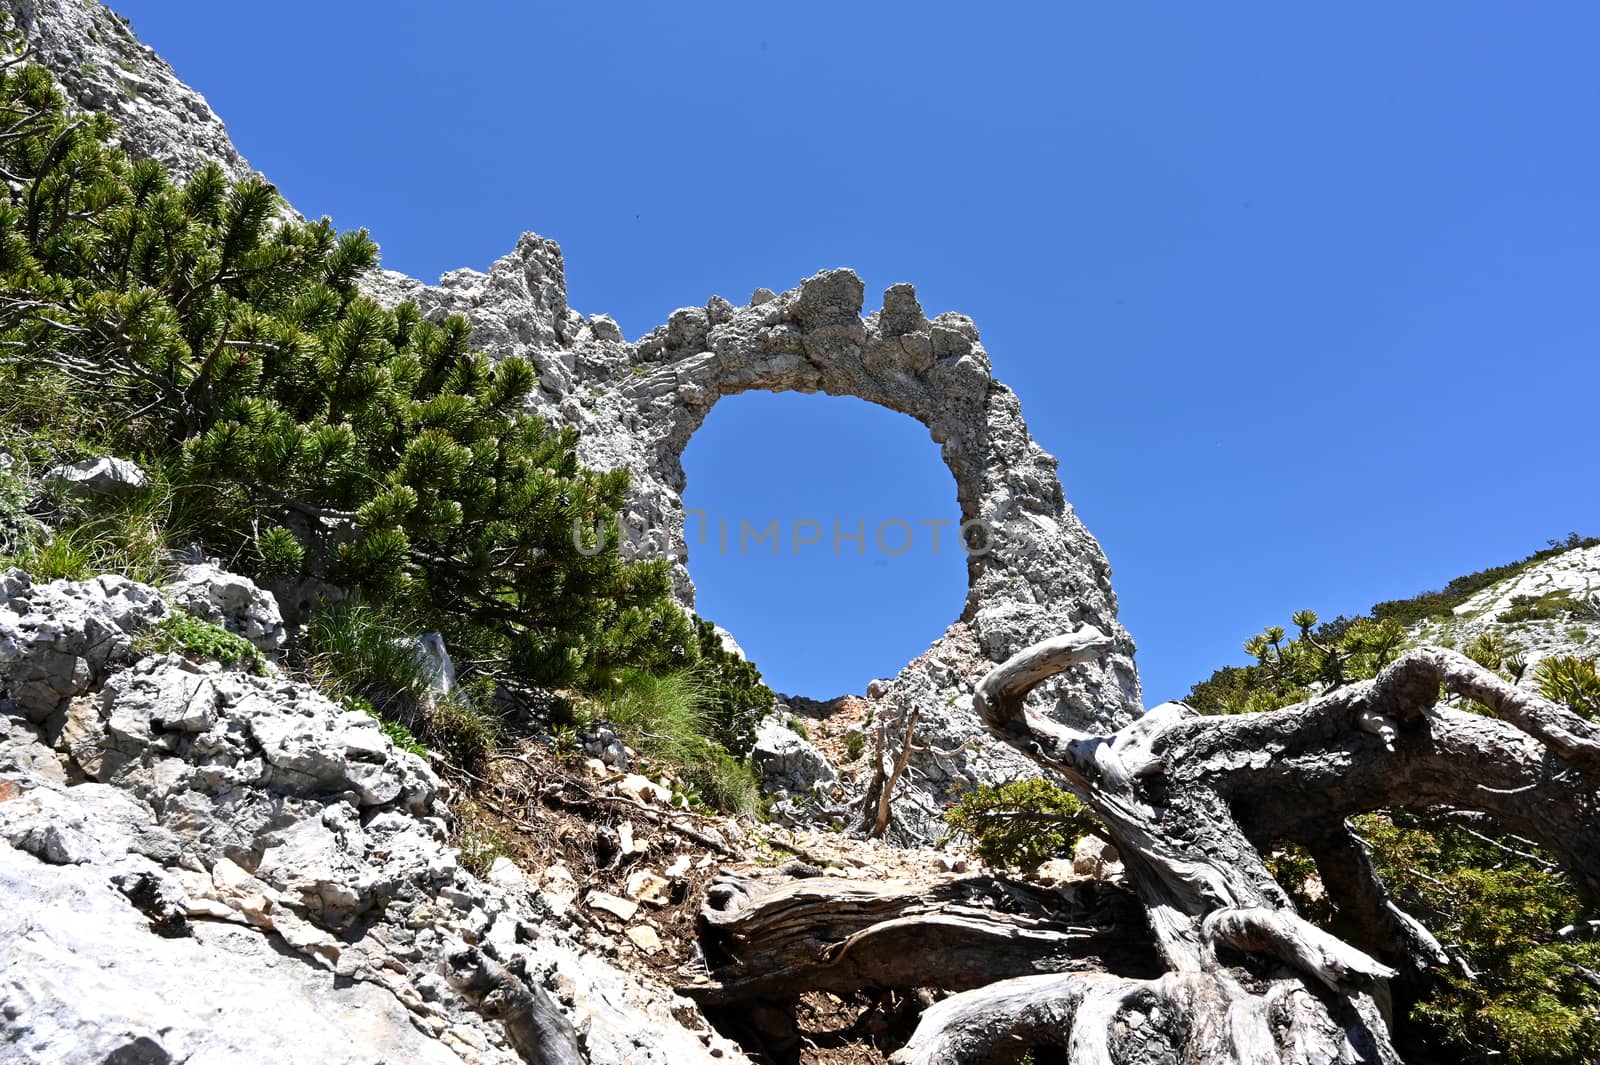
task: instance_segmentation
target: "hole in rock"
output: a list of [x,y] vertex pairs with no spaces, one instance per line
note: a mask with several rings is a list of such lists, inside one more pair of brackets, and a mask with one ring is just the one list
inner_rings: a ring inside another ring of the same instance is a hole
[[686,447],[685,534],[699,613],[731,632],[776,692],[819,698],[862,692],[873,677],[892,676],[959,618],[967,591],[967,560],[956,534],[961,520],[952,476],[925,427],[910,417],[854,398],[792,393],[748,392],[720,400]]

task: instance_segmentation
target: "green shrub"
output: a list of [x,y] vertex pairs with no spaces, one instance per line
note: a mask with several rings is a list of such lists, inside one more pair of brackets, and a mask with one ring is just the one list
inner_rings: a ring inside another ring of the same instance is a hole
[[709,722],[706,710],[707,690],[699,678],[689,671],[655,674],[641,670],[625,670],[618,675],[610,691],[594,708],[594,713],[611,724],[626,742],[644,755],[681,765],[686,764],[701,753],[707,740]]
[[698,672],[706,694],[706,710],[712,737],[730,752],[743,755],[753,747],[756,725],[777,701],[775,695],[762,681],[760,672],[754,665],[726,648],[711,622],[697,618],[696,625],[699,660]]
[[27,483],[9,469],[0,469],[0,554],[11,555],[26,547],[37,534],[38,524],[27,511],[32,494]]
[[865,745],[865,733],[858,731],[854,731],[847,734],[845,744],[847,760],[855,761],[862,755]]
[[803,720],[796,716],[790,715],[786,723],[788,728],[802,739],[809,740],[810,736],[808,725]]
[[[1521,841],[1498,847],[1488,832],[1473,833],[1439,818],[1396,812],[1358,817],[1353,822],[1371,844],[1372,857],[1395,900],[1470,962],[1480,978],[1467,982],[1451,971],[1432,974],[1433,987],[1402,1021],[1396,1035],[1410,1060],[1510,1061],[1522,1065],[1587,1065],[1589,1048],[1600,1044],[1600,992],[1576,977],[1582,967],[1594,972],[1600,945],[1558,942],[1555,930],[1587,913],[1574,883]],[[1237,712],[1278,707],[1305,699],[1315,686],[1370,677],[1399,651],[1397,612],[1319,627],[1312,612],[1294,615],[1300,638],[1286,640],[1283,628],[1271,627],[1247,643],[1255,665],[1222,668],[1192,690],[1189,702],[1205,712]],[[1600,683],[1593,660],[1570,657],[1541,660],[1533,672],[1543,694],[1592,717],[1600,710]],[[1307,918],[1335,928],[1339,917],[1326,897],[1308,891],[1316,866],[1302,849],[1282,844],[1265,854],[1267,865]],[[1497,631],[1479,633],[1465,652],[1486,668],[1519,676],[1526,665],[1520,649]],[[1447,586],[1460,600],[1488,585],[1481,574]],[[1531,562],[1484,571],[1500,581]],[[1590,541],[1579,540],[1530,556],[1533,561]]]
[[967,793],[945,814],[949,827],[971,839],[976,854],[988,864],[998,868],[1028,868],[1054,857],[1069,856],[1077,840],[1098,825],[1088,807],[1071,793],[1042,778],[1028,778],[1000,785],[980,787]]
[[710,708],[711,691],[697,670],[655,674],[640,670],[626,670],[619,673],[605,697],[591,700],[585,708],[590,715],[606,720],[626,743],[645,757],[674,766],[688,800],[728,813],[753,813],[759,806],[759,789],[747,758],[727,750],[714,736],[715,725]]
[[1573,531],[1564,539],[1548,541],[1546,548],[1534,552],[1520,561],[1493,567],[1453,579],[1441,590],[1424,592],[1408,599],[1387,601],[1375,604],[1369,613],[1376,619],[1391,619],[1405,626],[1432,618],[1449,618],[1456,607],[1478,592],[1527,569],[1539,562],[1570,550],[1600,544],[1600,538],[1584,537]]
[[462,867],[481,879],[487,877],[497,859],[508,856],[506,840],[498,830],[484,823],[481,816],[469,810],[462,816],[462,827],[457,839]]
[[194,660],[214,661],[228,668],[244,669],[260,675],[266,671],[267,662],[262,652],[246,639],[219,626],[176,610],[139,638],[134,648],[137,654],[160,654],[175,652]]
[[733,755],[717,744],[708,742],[686,764],[679,767],[679,776],[683,784],[686,798],[692,803],[726,814],[758,814],[761,804],[761,792],[753,769],[748,759]]
[[1534,679],[1542,695],[1551,701],[1567,705],[1575,712],[1591,720],[1600,720],[1600,676],[1595,658],[1570,655],[1556,655],[1541,660],[1534,666]]
[[429,685],[413,645],[400,635],[408,630],[405,619],[357,601],[327,607],[314,612],[308,626],[309,665],[321,688],[343,695],[366,699],[383,717],[410,717],[429,694]]
[[415,744],[419,737],[453,764],[468,768],[479,768],[499,741],[499,721],[478,707],[468,695],[459,691],[441,699],[434,695],[412,641],[401,634],[415,630],[407,618],[354,601],[317,610],[308,626],[309,668],[319,686],[341,698],[365,705],[382,721],[405,731]]
[[312,614],[307,632],[310,648],[310,671],[320,687],[342,698],[364,701],[378,718],[424,740],[453,764],[477,769],[499,743],[499,721],[478,707],[467,692],[458,691],[440,699],[432,691],[413,642],[401,634],[416,630],[407,618],[359,602],[334,604]]
[[[489,360],[471,348],[465,319],[425,322],[413,304],[386,309],[361,295],[356,280],[377,263],[377,249],[364,232],[338,234],[329,221],[285,221],[275,189],[257,176],[230,183],[217,166],[204,166],[181,188],[154,161],[131,162],[115,145],[115,124],[103,115],[70,115],[43,68],[22,64],[0,71],[0,107],[8,131],[0,146],[0,289],[0,384],[94,379],[97,387],[66,389],[53,416],[36,386],[22,403],[30,417],[81,425],[121,453],[173,470],[182,505],[202,519],[195,535],[216,555],[255,565],[256,575],[292,583],[310,577],[360,593],[368,602],[431,617],[428,626],[490,648],[476,667],[525,683],[601,685],[619,667],[676,670],[694,664],[695,632],[671,599],[666,563],[627,563],[615,549],[586,553],[573,533],[615,515],[625,501],[627,471],[596,473],[578,465],[574,430],[553,429],[522,411],[536,376],[524,359]],[[75,565],[63,546],[48,556],[62,572]]]
[[1425,1045],[1465,1061],[1503,1060],[1521,1065],[1584,1065],[1592,1048],[1600,1045],[1600,991],[1580,980],[1580,970],[1600,964],[1600,944],[1557,941],[1556,931],[1584,913],[1574,882],[1519,840],[1507,851],[1481,833],[1400,813],[1367,815],[1354,819],[1355,828],[1369,841],[1374,860],[1391,894],[1403,909],[1422,920],[1438,939],[1461,951],[1478,976],[1470,981],[1453,972],[1438,972],[1436,990],[1413,1009],[1411,1017]]
[[493,752],[500,738],[500,725],[498,720],[463,696],[453,695],[428,704],[424,708],[424,735],[452,764],[472,768],[481,767]]
[[1503,623],[1510,623],[1565,618],[1577,614],[1582,605],[1574,599],[1571,592],[1563,591],[1550,593],[1542,596],[1521,595],[1513,597],[1510,607],[1499,615],[1498,620]]
[[91,537],[74,528],[65,528],[43,535],[40,540],[28,545],[19,553],[7,558],[4,563],[22,568],[41,581],[63,580],[82,581],[95,575],[94,563],[95,545]]
[[1340,618],[1322,624],[1314,611],[1302,610],[1291,616],[1299,635],[1289,639],[1283,626],[1271,626],[1244,642],[1243,649],[1257,660],[1254,666],[1224,667],[1193,687],[1185,701],[1203,713],[1245,713],[1273,710],[1306,700],[1316,691],[1371,677],[1400,654],[1406,631],[1394,619]]

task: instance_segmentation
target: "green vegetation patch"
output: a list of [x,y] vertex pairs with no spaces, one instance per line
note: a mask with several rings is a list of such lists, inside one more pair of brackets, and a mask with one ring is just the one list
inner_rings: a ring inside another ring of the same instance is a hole
[[1086,805],[1073,794],[1042,778],[1029,778],[998,785],[980,787],[967,792],[946,813],[946,824],[971,840],[976,854],[986,863],[997,868],[1030,868],[1052,858],[1071,854],[1077,840],[1094,829],[1098,823]]
[[1405,627],[1430,618],[1450,618],[1454,608],[1481,591],[1501,581],[1514,576],[1547,559],[1570,550],[1600,544],[1600,538],[1581,536],[1574,531],[1563,539],[1549,541],[1547,547],[1533,553],[1519,561],[1489,568],[1453,579],[1441,590],[1424,592],[1410,598],[1380,602],[1374,605],[1370,612],[1374,618],[1395,620]]
[[[1600,944],[1560,936],[1560,929],[1593,917],[1593,904],[1535,843],[1501,834],[1490,822],[1462,824],[1454,813],[1381,811],[1352,819],[1392,895],[1476,975],[1469,980],[1459,966],[1431,973],[1427,993],[1403,1019],[1397,1037],[1408,1059],[1539,1065],[1588,1065],[1600,1041],[1600,990],[1586,974],[1600,971]],[[1187,701],[1205,713],[1230,713],[1271,710],[1304,700],[1317,691],[1373,676],[1404,648],[1403,622],[1449,614],[1449,607],[1555,553],[1600,542],[1573,536],[1521,561],[1450,582],[1445,592],[1377,606],[1374,618],[1340,619],[1322,625],[1310,611],[1293,615],[1298,636],[1290,640],[1282,627],[1271,626],[1245,643],[1256,664],[1221,669],[1193,688]],[[1567,655],[1545,658],[1533,666],[1533,678],[1541,695],[1593,720],[1600,719],[1600,678],[1594,658]],[[1322,890],[1314,861],[1299,847],[1281,843],[1267,851],[1266,863],[1306,917],[1338,933],[1340,915]],[[1479,632],[1464,652],[1480,665],[1514,681],[1528,670],[1523,650],[1500,631]],[[1566,612],[1570,596],[1558,593],[1519,601],[1518,621]]]
[[216,662],[227,668],[244,670],[258,675],[266,673],[267,661],[262,652],[246,639],[219,626],[180,611],[175,611],[141,636],[134,646],[138,654],[162,654],[174,652],[196,661]]

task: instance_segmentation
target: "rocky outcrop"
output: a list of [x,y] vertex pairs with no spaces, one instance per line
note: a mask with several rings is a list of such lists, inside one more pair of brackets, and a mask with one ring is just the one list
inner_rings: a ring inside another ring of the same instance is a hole
[[787,724],[787,710],[780,705],[780,712],[765,718],[759,723],[751,756],[753,765],[767,792],[809,796],[819,786],[833,783],[838,777],[825,755]]
[[[455,271],[433,288],[391,273],[374,282],[373,293],[389,301],[412,299],[429,315],[463,314],[474,322],[474,341],[496,356],[520,355],[532,361],[541,377],[534,404],[540,414],[580,429],[582,459],[599,468],[628,467],[635,476],[626,518],[636,554],[663,553],[674,562],[679,596],[692,606],[693,588],[686,569],[689,541],[705,543],[707,534],[682,511],[683,450],[718,398],[752,390],[818,392],[854,396],[909,415],[926,424],[951,472],[970,544],[968,596],[961,615],[991,660],[1002,659],[1045,635],[1085,622],[1118,634],[1119,648],[1105,663],[1083,667],[1051,692],[1064,719],[1098,725],[1124,721],[1139,704],[1131,641],[1116,622],[1116,606],[1105,556],[1064,499],[1054,460],[1029,438],[1016,395],[995,379],[974,323],[960,314],[926,318],[910,285],[891,286],[880,309],[863,318],[863,283],[849,270],[824,271],[783,295],[763,294],[742,308],[715,297],[704,308],[686,308],[635,344],[626,343],[610,318],[583,318],[567,306],[562,255],[556,243],[528,234],[486,273]],[[956,549],[958,530],[943,529],[947,548]]]
[[224,125],[200,94],[182,83],[158,53],[138,40],[125,19],[93,0],[0,0],[0,13],[6,13],[25,36],[37,60],[54,72],[70,103],[82,110],[104,113],[119,121],[121,145],[136,157],[157,159],[179,176],[187,176],[208,159],[217,162],[231,178],[243,177],[251,170],[230,140]]
[[[1547,657],[1567,655],[1600,659],[1600,545],[1573,548],[1539,561],[1469,597],[1453,609],[1451,618],[1425,621],[1410,628],[1411,642],[1467,649],[1483,635],[1499,640],[1506,655],[1520,654],[1526,666],[1517,684],[1527,690],[1537,688],[1536,664]],[[1520,618],[1516,608],[1530,604],[1546,607]]]
[[[970,543],[967,600],[949,633],[887,684],[881,700],[885,714],[904,722],[915,709],[926,752],[917,751],[906,790],[914,805],[899,822],[910,839],[927,839],[941,831],[940,811],[956,786],[996,782],[1031,770],[1016,753],[989,739],[970,708],[971,685],[992,664],[1049,635],[1087,623],[1115,636],[1114,652],[1043,687],[1032,701],[1065,722],[1096,730],[1125,724],[1140,707],[1132,640],[1116,619],[1116,603],[1104,554],[1065,500],[1053,459],[1029,438],[1016,395],[995,379],[973,321],[956,313],[927,318],[909,285],[892,286],[879,309],[863,318],[864,286],[850,270],[824,271],[780,296],[763,290],[742,308],[715,297],[704,308],[685,308],[637,343],[626,343],[610,318],[580,316],[567,305],[561,249],[552,241],[528,234],[486,273],[456,270],[434,288],[391,273],[373,279],[371,291],[384,301],[413,300],[431,317],[462,313],[474,323],[474,341],[496,357],[523,356],[535,365],[541,381],[531,405],[542,417],[579,428],[581,459],[599,469],[627,467],[633,474],[623,549],[639,557],[666,557],[674,565],[675,587],[686,607],[694,602],[687,564],[690,542],[706,543],[707,531],[684,514],[682,453],[718,399],[750,390],[819,392],[860,398],[915,417],[929,428],[951,473]],[[947,550],[959,543],[952,528],[943,530]]]
[[118,576],[104,576],[88,582],[58,582],[36,586],[23,571],[12,569],[0,575],[0,676],[5,679],[5,694],[14,711],[37,725],[64,710],[70,701],[95,687],[109,665],[124,657],[131,649],[136,632],[168,614],[168,607],[151,589]]
[[0,679],[10,696],[0,713],[0,987],[0,1059],[56,1065],[207,1060],[325,1063],[396,1061],[512,1063],[521,1059],[495,1005],[461,982],[463,959],[487,960],[525,1000],[538,1002],[593,1062],[678,1063],[743,1060],[668,989],[643,983],[583,948],[578,926],[555,920],[541,893],[517,877],[486,883],[464,870],[449,844],[438,782],[423,760],[394,746],[375,719],[283,679],[226,672],[169,654],[128,661],[135,633],[171,608],[152,589],[115,578],[37,585],[15,570],[0,579]]
[[[184,567],[176,580],[161,587],[162,596],[186,612],[246,639],[264,653],[271,654],[282,648],[288,636],[285,624],[275,596],[246,577],[225,571],[213,563],[196,563]],[[443,654],[441,642],[438,651]]]

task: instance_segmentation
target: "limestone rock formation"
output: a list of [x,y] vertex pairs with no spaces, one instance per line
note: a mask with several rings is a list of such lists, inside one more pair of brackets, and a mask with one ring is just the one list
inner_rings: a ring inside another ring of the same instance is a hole
[[995,379],[972,320],[955,313],[926,318],[910,285],[892,286],[880,309],[864,317],[861,279],[848,270],[823,271],[782,295],[767,294],[741,308],[715,297],[703,308],[685,308],[635,344],[625,343],[610,318],[585,318],[568,307],[560,246],[526,233],[515,250],[484,273],[463,270],[447,274],[435,288],[390,273],[374,279],[370,290],[382,300],[415,300],[429,317],[461,313],[474,323],[474,341],[495,356],[523,355],[539,369],[541,386],[532,403],[539,415],[580,429],[582,460],[598,468],[628,467],[633,476],[629,510],[622,518],[636,556],[670,558],[680,600],[692,607],[694,591],[686,566],[692,544],[705,543],[707,532],[684,514],[682,453],[719,398],[751,390],[817,392],[858,397],[914,417],[927,426],[951,473],[971,547],[967,601],[950,632],[887,686],[884,711],[902,720],[917,709],[924,747],[955,751],[938,761],[918,751],[901,827],[910,839],[935,835],[951,781],[989,783],[1029,770],[1013,751],[982,738],[982,727],[970,710],[971,684],[992,664],[1059,629],[1088,623],[1115,635],[1115,651],[1046,685],[1034,699],[1063,721],[1096,728],[1124,724],[1140,707],[1132,639],[1119,624],[1105,556],[1065,500],[1052,457],[1030,440],[1016,395]]
[[111,456],[101,456],[55,467],[45,472],[44,483],[52,490],[73,498],[88,499],[95,497],[125,498],[136,494],[148,485],[147,475],[134,462]]
[[139,41],[125,19],[94,0],[0,0],[0,13],[6,13],[26,37],[38,61],[53,71],[71,103],[83,110],[101,112],[115,118],[121,127],[122,146],[136,157],[157,159],[179,176],[187,176],[208,159],[217,162],[231,178],[243,177],[251,170],[232,143],[223,124],[200,94],[180,81],[166,62],[151,48]]
[[218,625],[248,640],[262,652],[270,654],[281,649],[287,638],[285,623],[274,595],[246,577],[225,571],[213,563],[197,563],[185,567],[176,580],[161,588],[163,596],[184,611],[201,619]]
[[[996,379],[974,322],[956,313],[927,317],[910,284],[893,285],[867,314],[863,282],[849,270],[825,270],[782,294],[761,287],[742,308],[720,297],[674,312],[666,323],[632,344],[606,315],[583,315],[569,307],[561,249],[555,242],[529,233],[486,271],[452,270],[434,287],[387,270],[368,277],[367,290],[383,303],[414,299],[428,316],[465,314],[474,324],[474,341],[493,356],[523,355],[540,374],[533,412],[581,430],[581,459],[597,469],[628,467],[633,479],[626,524],[635,539],[625,550],[672,559],[678,598],[690,607],[695,593],[686,568],[690,542],[704,542],[682,504],[684,447],[719,398],[751,390],[819,392],[858,397],[914,417],[927,427],[951,472],[963,520],[978,551],[969,556],[967,599],[949,632],[892,681],[882,711],[903,721],[917,711],[923,747],[956,752],[939,758],[917,751],[906,790],[914,800],[898,826],[915,839],[930,836],[951,782],[990,782],[1027,770],[1015,753],[988,739],[961,746],[984,730],[969,709],[970,690],[983,668],[957,668],[973,651],[990,665],[1053,633],[1087,623],[1113,635],[1113,653],[1043,684],[1031,700],[1063,722],[1090,729],[1115,728],[1138,712],[1141,700],[1130,635],[1118,624],[1107,559],[1064,498],[1055,460],[1030,439],[1016,394]],[[129,151],[166,162],[182,175],[212,157],[235,176],[248,170],[214,113],[109,11],[77,0],[2,0],[79,106],[106,109],[120,119]]]
[[[1526,690],[1536,688],[1536,666],[1541,659],[1561,655],[1600,657],[1600,545],[1570,549],[1539,562],[1475,594],[1454,608],[1450,618],[1424,621],[1410,628],[1413,641],[1468,648],[1482,636],[1500,639],[1507,654],[1520,654],[1527,666],[1518,683]],[[1521,603],[1541,600],[1552,607],[1546,615],[1517,620],[1513,610]]]
[[107,666],[130,651],[136,631],[166,615],[169,608],[152,590],[121,577],[107,575],[88,582],[58,582],[36,586],[24,572],[12,569],[0,575],[0,650],[0,674],[5,680],[5,691],[16,711],[32,723],[42,723],[64,709],[69,701],[88,692],[101,679]]
[[0,1059],[56,1065],[217,1060],[328,1063],[395,1061],[511,1063],[521,1061],[515,1016],[503,1018],[472,974],[490,971],[525,1001],[540,1003],[546,1023],[592,1061],[659,1065],[743,1060],[729,1044],[678,1019],[699,1016],[664,987],[648,986],[583,949],[576,927],[554,920],[543,896],[524,881],[485,883],[462,868],[445,839],[446,817],[435,776],[421,759],[394,746],[372,716],[343,709],[304,685],[199,666],[172,654],[128,661],[134,633],[171,608],[151,588],[114,578],[40,585],[11,570],[0,582],[0,682],[29,712],[0,714],[0,997]]
[[765,790],[809,795],[818,785],[832,783],[838,776],[822,752],[786,724],[787,713],[780,705],[780,712],[765,718],[759,723],[751,758]]

